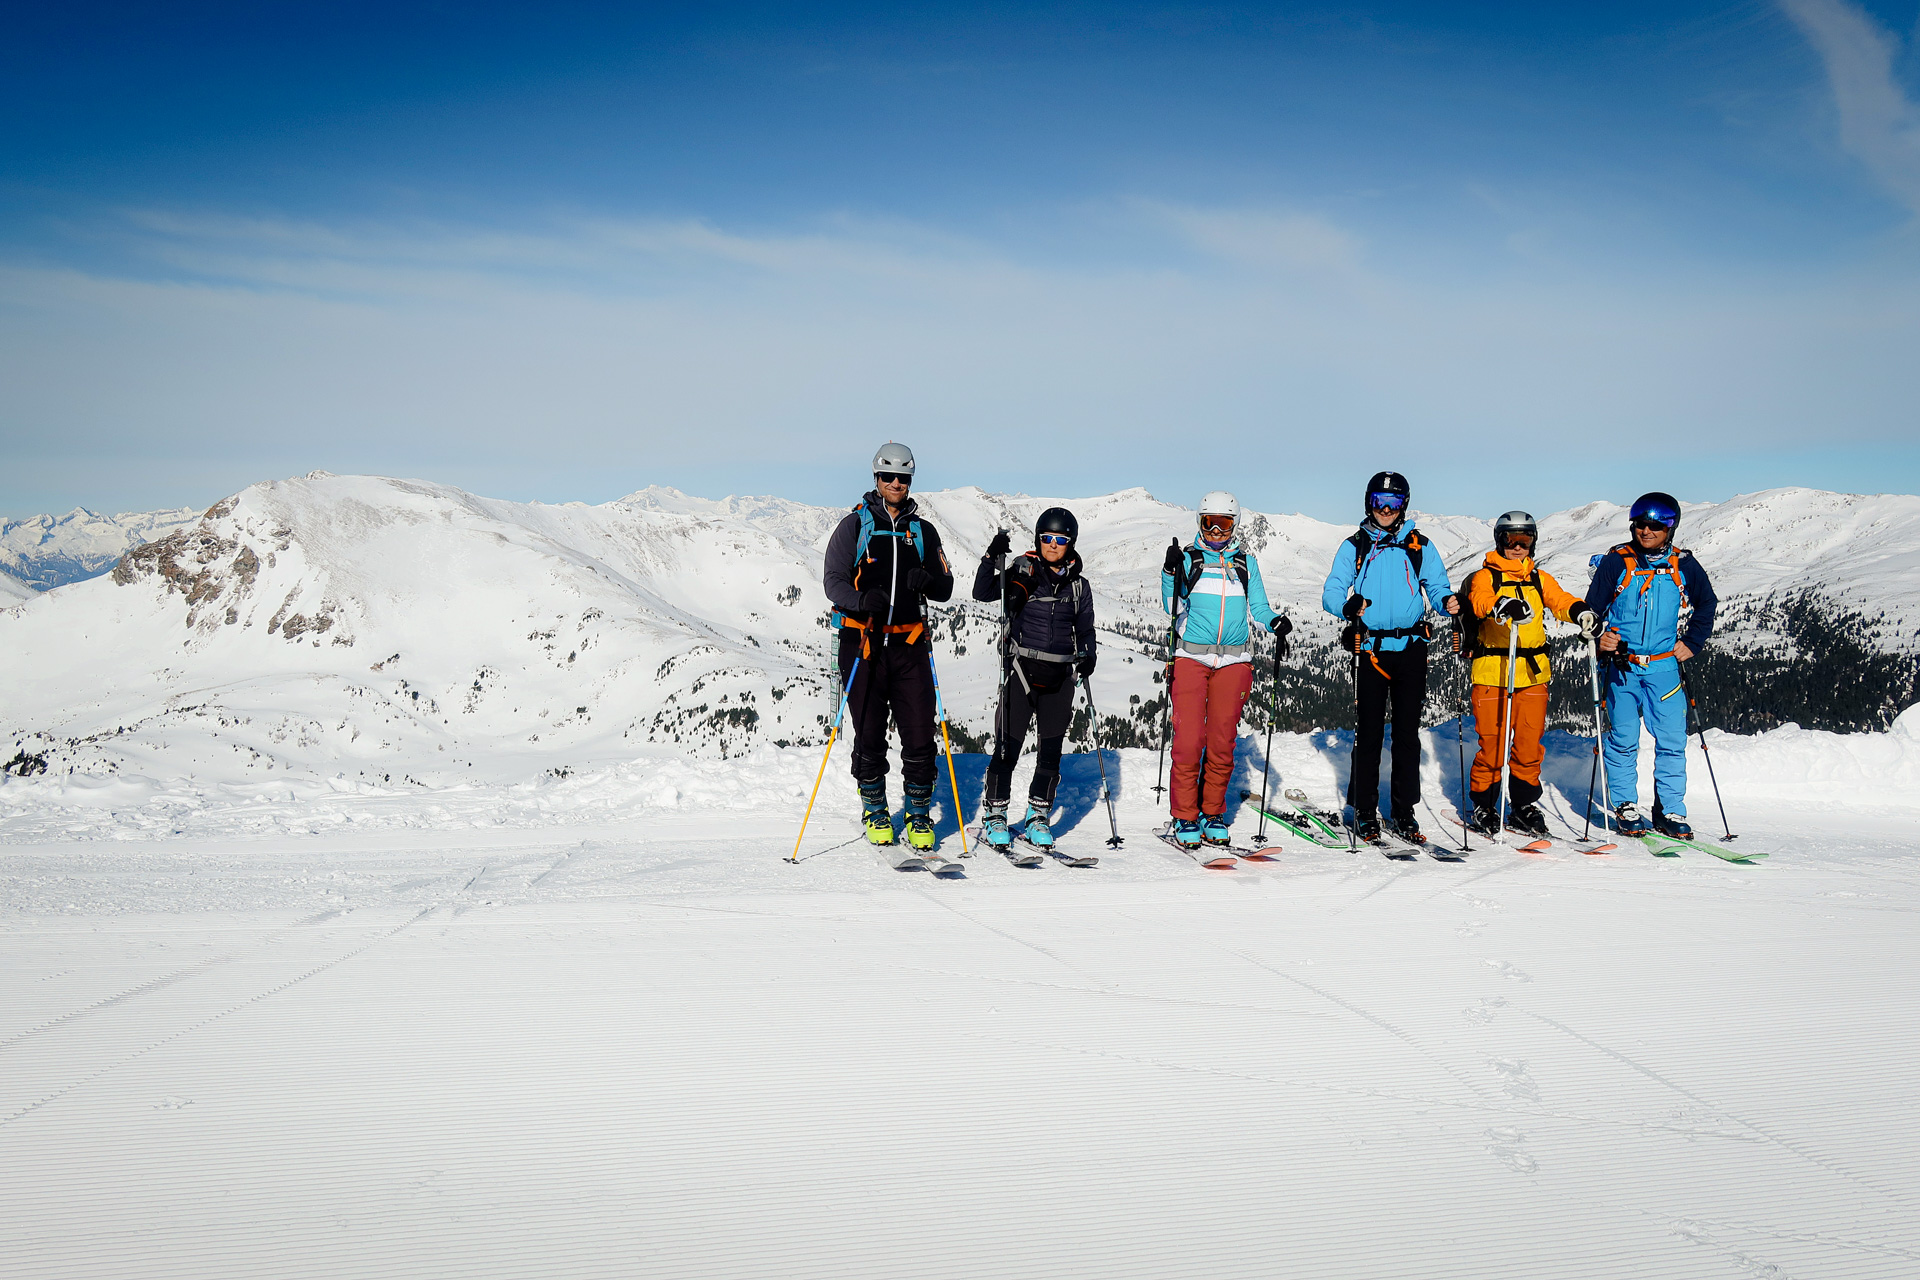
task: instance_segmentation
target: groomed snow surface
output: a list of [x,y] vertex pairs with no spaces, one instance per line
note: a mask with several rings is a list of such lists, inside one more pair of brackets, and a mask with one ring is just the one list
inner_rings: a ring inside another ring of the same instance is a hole
[[[427,788],[262,779],[203,785],[141,776],[9,778],[0,788],[0,1250],[6,1276],[1235,1277],[1909,1277],[1920,1273],[1920,1136],[1911,976],[1920,968],[1920,711],[1885,734],[1711,739],[1739,848],[1765,861],[1477,848],[1460,864],[1282,844],[1276,860],[1211,873],[1154,840],[1153,753],[1113,753],[1125,847],[1109,852],[1093,756],[1070,757],[1059,825],[1064,846],[1101,855],[1099,867],[1020,869],[978,850],[960,878],[894,871],[861,844],[841,745],[796,866],[786,862],[819,754],[766,748],[727,762],[654,752],[534,784]],[[1345,742],[1324,735],[1275,739],[1278,777],[1329,802],[1344,780]],[[1557,820],[1579,812],[1589,743],[1555,734],[1548,766]],[[1428,734],[1427,823],[1437,835],[1458,778],[1446,727]],[[1691,812],[1703,835],[1718,829],[1697,747]],[[1238,783],[1258,786],[1261,744],[1247,738]],[[984,761],[960,759],[970,809]],[[959,845],[943,800],[945,850]]]

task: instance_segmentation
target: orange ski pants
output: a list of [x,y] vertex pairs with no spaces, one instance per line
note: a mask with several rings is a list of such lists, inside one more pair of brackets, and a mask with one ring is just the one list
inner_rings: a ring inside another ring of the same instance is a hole
[[[1218,814],[1225,812],[1241,712],[1252,685],[1252,665],[1243,661],[1215,669],[1189,658],[1176,656],[1171,689],[1173,733],[1171,783],[1171,813],[1176,820],[1195,820],[1201,813]],[[1200,776],[1203,751],[1205,758],[1204,795]]]
[[[1512,715],[1514,735],[1509,765],[1515,802],[1532,803],[1540,795],[1540,772],[1543,756],[1542,742],[1548,703],[1548,686],[1544,683],[1514,690]],[[1480,744],[1471,769],[1471,790],[1477,793],[1497,788],[1500,778],[1505,726],[1502,715],[1506,688],[1476,684],[1472,689],[1472,705]]]

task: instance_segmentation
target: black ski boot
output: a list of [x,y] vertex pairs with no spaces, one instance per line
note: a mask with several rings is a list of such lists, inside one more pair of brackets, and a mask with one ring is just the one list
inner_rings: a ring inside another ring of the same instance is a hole
[[1657,798],[1653,805],[1651,821],[1654,830],[1671,838],[1691,841],[1694,837],[1694,832],[1690,825],[1682,818],[1666,814]]
[[1507,823],[1511,829],[1537,839],[1549,839],[1550,835],[1544,815],[1537,804],[1527,803],[1514,808]]
[[1475,806],[1471,817],[1466,825],[1473,832],[1491,839],[1500,835],[1501,821],[1498,808],[1491,804]]
[[1357,837],[1362,843],[1374,844],[1379,842],[1382,837],[1381,826],[1375,813],[1374,814],[1356,815],[1354,829]]
[[1393,819],[1390,829],[1393,835],[1399,839],[1411,844],[1423,847],[1429,842],[1418,826],[1417,819],[1411,815]]

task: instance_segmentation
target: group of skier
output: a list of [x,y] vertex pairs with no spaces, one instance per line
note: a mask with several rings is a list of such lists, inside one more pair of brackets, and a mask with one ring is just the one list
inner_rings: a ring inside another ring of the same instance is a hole
[[[1351,656],[1357,718],[1345,817],[1356,840],[1382,842],[1378,808],[1380,753],[1392,723],[1388,836],[1424,847],[1419,825],[1421,728],[1435,615],[1449,619],[1468,667],[1477,738],[1466,825],[1485,834],[1548,835],[1539,805],[1550,666],[1545,618],[1552,613],[1596,646],[1610,726],[1599,747],[1608,779],[1605,801],[1620,834],[1693,838],[1686,820],[1686,706],[1680,665],[1707,644],[1717,603],[1704,569],[1673,541],[1681,510],[1669,495],[1649,492],[1630,508],[1630,539],[1595,557],[1585,599],[1570,594],[1534,562],[1539,532],[1532,515],[1512,510],[1495,521],[1492,548],[1455,591],[1441,557],[1411,520],[1407,479],[1391,471],[1376,473],[1364,491],[1364,520],[1335,553],[1322,593],[1322,607],[1343,623],[1339,644]],[[929,853],[937,844],[930,810],[937,777],[938,690],[926,604],[951,599],[955,580],[938,534],[911,497],[916,465],[911,449],[890,441],[873,458],[874,489],[838,524],[825,551],[824,583],[837,629],[843,717],[851,712],[852,760],[868,840],[888,846],[898,838],[886,791],[888,722],[900,733],[907,845]],[[1094,602],[1072,512],[1056,506],[1040,514],[1030,547],[1017,553],[1004,529],[990,541],[975,573],[972,597],[1001,604],[1000,685],[979,830],[988,845],[1006,852],[1017,838],[1038,849],[1052,848],[1051,817],[1077,685],[1084,690],[1098,660]],[[1231,844],[1228,795],[1242,710],[1253,687],[1254,627],[1273,634],[1275,667],[1287,658],[1292,624],[1267,598],[1258,562],[1242,541],[1241,511],[1233,494],[1218,490],[1203,497],[1193,537],[1170,544],[1161,567],[1161,599],[1170,618],[1166,686],[1172,734],[1168,840],[1188,849]],[[1012,776],[1030,725],[1038,738],[1024,816],[1011,822]],[[1637,758],[1643,721],[1655,740],[1655,796],[1650,817],[1639,810]]]

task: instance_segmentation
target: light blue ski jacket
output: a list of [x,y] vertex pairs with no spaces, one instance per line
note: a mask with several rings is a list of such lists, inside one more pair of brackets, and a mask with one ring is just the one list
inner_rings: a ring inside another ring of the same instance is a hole
[[1382,651],[1404,650],[1412,636],[1389,634],[1413,628],[1424,618],[1429,608],[1442,609],[1444,597],[1453,593],[1440,552],[1428,542],[1422,551],[1419,574],[1415,572],[1412,558],[1401,544],[1417,531],[1414,522],[1408,517],[1390,535],[1370,522],[1361,525],[1358,536],[1366,539],[1369,547],[1364,557],[1357,553],[1354,538],[1343,540],[1335,552],[1331,568],[1323,589],[1323,609],[1339,618],[1350,594],[1356,593],[1370,601],[1361,619],[1372,634],[1365,647]]

